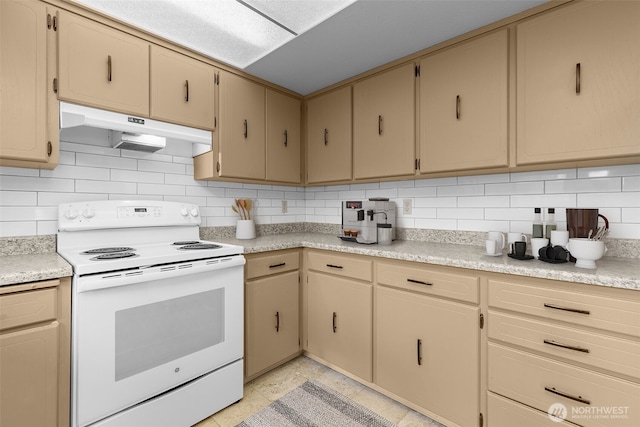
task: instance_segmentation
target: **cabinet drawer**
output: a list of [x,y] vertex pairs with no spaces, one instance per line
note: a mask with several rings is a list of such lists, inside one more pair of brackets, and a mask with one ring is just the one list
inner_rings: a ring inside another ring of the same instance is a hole
[[0,330],[4,330],[13,328],[56,319],[57,314],[56,309],[56,305],[57,289],[53,288],[5,295],[0,296]]
[[553,427],[572,426],[573,424],[561,420],[562,415],[558,412],[558,418],[552,419],[546,411],[542,412],[523,405],[492,393],[488,393],[488,426],[495,427],[531,426],[542,427]]
[[[576,324],[640,337],[640,302],[613,298],[604,295],[589,294],[573,290],[556,289],[494,280],[489,280],[489,306],[538,316],[549,319],[559,320]],[[613,294],[616,289],[611,289]]]
[[308,261],[309,269],[351,278],[368,281],[372,281],[372,261],[368,259],[359,259],[346,256],[343,254],[332,254],[320,252],[308,252]]
[[475,276],[470,276],[440,272],[429,268],[413,264],[406,264],[379,262],[377,264],[377,279],[378,283],[428,294],[446,297],[474,303],[479,303],[479,277]]
[[[568,413],[566,419],[584,426],[628,426],[633,418],[637,417],[638,402],[640,398],[640,385],[559,362],[490,343],[488,355],[489,361],[489,390],[543,411],[547,412],[551,405],[560,403],[566,407]],[[615,417],[606,416],[611,412],[602,412],[616,410]]]
[[489,310],[488,330],[489,338],[516,345],[548,354],[564,358],[621,374],[640,378],[640,342],[633,341],[547,322],[539,321],[497,312]]
[[252,256],[248,256],[246,274],[246,278],[247,280],[259,277],[299,269],[299,252],[285,252],[266,255]]

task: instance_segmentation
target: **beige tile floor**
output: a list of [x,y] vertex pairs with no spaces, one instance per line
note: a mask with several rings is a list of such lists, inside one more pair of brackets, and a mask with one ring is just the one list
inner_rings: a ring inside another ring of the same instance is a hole
[[434,421],[387,397],[305,356],[301,356],[289,362],[246,384],[244,388],[244,395],[243,399],[195,425],[194,427],[233,427],[251,415],[259,411],[306,381],[312,379],[316,380],[330,387],[401,427],[433,427],[441,425]]

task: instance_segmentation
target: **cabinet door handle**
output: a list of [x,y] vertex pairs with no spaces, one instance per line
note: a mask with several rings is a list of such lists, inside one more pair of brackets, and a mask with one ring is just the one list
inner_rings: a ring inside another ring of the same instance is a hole
[[580,94],[581,92],[581,65],[582,64],[578,63],[576,65],[576,94]]
[[284,146],[287,147],[288,145],[288,133],[286,129],[284,131]]
[[330,268],[341,269],[343,268],[343,266],[330,264],[326,264],[326,266]]
[[336,333],[337,328],[336,324],[336,320],[337,316],[336,312],[333,312],[332,315],[332,325],[333,333]]
[[382,124],[383,120],[382,115],[379,115],[378,118],[378,134],[381,135],[382,135],[383,130],[382,129]]
[[276,332],[279,332],[280,322],[280,316],[278,310],[275,315],[276,319]]
[[112,60],[111,55],[108,55],[107,65],[108,71],[107,69],[107,74],[108,82],[111,82],[112,80]]
[[432,283],[430,283],[418,280],[408,278],[407,281],[407,282],[424,285],[432,286]]
[[324,132],[324,145],[327,145],[328,143],[328,131],[325,127]]
[[589,315],[590,313],[588,310],[576,309],[564,307],[552,304],[544,303],[544,307],[553,309],[558,310],[571,312],[581,314]]
[[422,343],[421,339],[417,339],[417,361],[418,365],[422,365]]
[[185,80],[185,101],[188,102],[189,102],[189,84],[188,80]]
[[53,149],[51,141],[48,141],[47,146],[47,156],[50,157],[51,157]]
[[248,138],[248,122],[245,118],[244,123],[244,137],[245,139]]
[[269,266],[269,268],[276,268],[281,267],[286,265],[286,262],[281,262],[283,263],[274,264]]
[[590,401],[581,397],[582,396],[574,396],[565,392],[560,391],[555,389],[555,387],[546,387],[545,385],[545,391],[576,401],[587,405],[590,405]]
[[576,351],[580,352],[589,353],[590,351],[589,349],[576,346],[569,345],[556,342],[557,341],[549,340],[545,340],[547,339],[543,340],[544,344],[546,344]]
[[456,98],[456,119],[460,120],[460,106],[461,100],[459,95],[457,95]]

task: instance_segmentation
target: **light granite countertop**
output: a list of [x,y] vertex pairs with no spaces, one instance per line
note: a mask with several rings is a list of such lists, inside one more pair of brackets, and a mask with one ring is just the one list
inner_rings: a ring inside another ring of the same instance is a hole
[[0,256],[0,286],[39,281],[71,276],[73,267],[55,252],[46,252],[44,253],[23,254]]
[[578,268],[573,263],[551,264],[536,260],[523,261],[512,259],[505,255],[498,257],[491,257],[484,254],[484,247],[443,243],[437,243],[414,241],[394,241],[391,246],[367,245],[341,241],[336,235],[320,233],[291,233],[285,234],[263,236],[250,240],[238,240],[234,238],[220,237],[217,241],[243,246],[246,254],[301,247],[320,249],[394,259],[419,262],[477,270],[595,285],[640,290],[640,260],[632,258],[604,257],[596,262],[598,268],[594,270]]

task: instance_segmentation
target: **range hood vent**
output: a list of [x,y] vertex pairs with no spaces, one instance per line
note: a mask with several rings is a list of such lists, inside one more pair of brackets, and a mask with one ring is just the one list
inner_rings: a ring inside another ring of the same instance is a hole
[[212,132],[146,118],[133,116],[64,102],[60,102],[60,129],[82,126],[111,130],[110,135],[114,148],[118,148],[148,152],[155,152],[165,147],[165,140],[192,143],[194,156],[211,150]]

